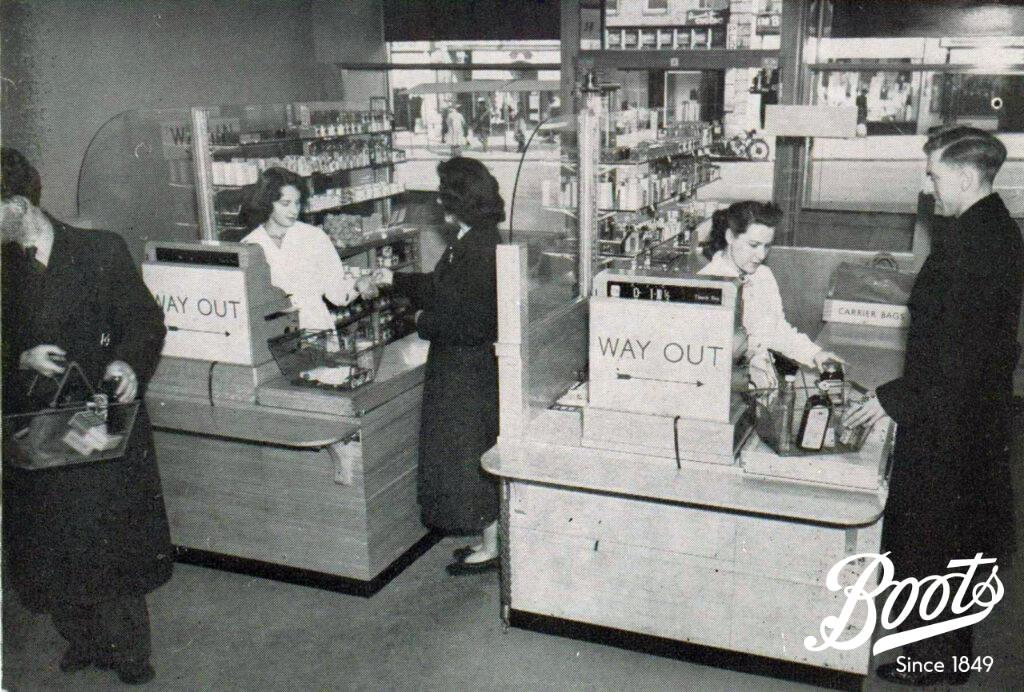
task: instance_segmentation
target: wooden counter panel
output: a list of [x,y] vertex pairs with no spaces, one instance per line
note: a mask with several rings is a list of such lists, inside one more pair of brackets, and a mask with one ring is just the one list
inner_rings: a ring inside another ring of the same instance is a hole
[[302,447],[314,448],[322,447],[349,436],[359,429],[355,420],[326,415],[274,409],[248,404],[210,406],[206,399],[182,399],[149,393],[146,397],[147,408],[154,426],[159,428],[297,448]]
[[749,574],[771,576],[820,588],[832,566],[842,559],[854,554],[876,551],[880,543],[882,522],[863,528],[846,530],[809,524],[740,516],[736,520],[736,569]]
[[420,508],[417,502],[417,470],[415,464],[373,500],[368,511],[367,521],[370,539],[369,567],[373,574],[379,573],[400,556],[412,545],[425,535],[427,531],[420,522]]
[[[563,489],[515,484],[510,490],[510,509],[513,525],[519,528],[583,539],[604,544],[618,543],[631,547],[732,561],[736,520],[734,516],[679,506],[668,507],[651,503],[631,502],[628,516],[622,514],[623,499],[591,493],[586,503],[580,503],[576,492]],[[691,529],[695,524],[703,527],[697,533]]]
[[[869,667],[871,645],[866,643],[853,650],[843,651],[830,648],[820,652],[810,651],[804,645],[805,636],[813,636],[820,641],[822,619],[840,614],[846,599],[842,592],[830,592],[823,584],[810,585],[759,575],[735,574],[734,581],[732,637],[728,648],[758,655],[866,675]],[[862,605],[851,619],[843,639],[852,638],[865,625],[866,610]]]
[[[689,508],[678,505],[514,482],[509,501],[509,606],[517,610],[863,674],[868,670],[869,645],[852,652],[805,650],[804,637],[818,635],[822,618],[839,613],[846,597],[826,589],[824,576],[837,560],[855,552],[877,552],[880,540],[881,522],[865,529],[832,528],[763,517]],[[844,568],[840,581],[847,586],[860,577],[862,562]],[[852,621],[851,636],[864,624],[863,612]]]
[[619,543],[599,543],[584,537],[539,532],[513,526],[511,531],[512,551],[511,601],[514,608],[575,621],[588,622],[635,632],[713,646],[723,646],[729,642],[733,579],[726,562]]
[[[174,544],[180,546],[362,580],[371,580],[428,533],[420,522],[416,494],[416,470],[421,386],[417,386],[358,419],[256,407],[260,411],[215,409],[220,424],[228,414],[236,425],[248,419],[255,440],[218,437],[159,429],[154,433]],[[267,445],[266,420],[286,430],[295,419],[345,433],[344,437],[361,434],[346,445],[346,457],[351,460],[351,480],[347,485],[336,482],[334,460],[326,448],[302,449]],[[183,415],[187,407],[183,401],[176,409]],[[201,413],[203,407],[192,402],[192,409]]]

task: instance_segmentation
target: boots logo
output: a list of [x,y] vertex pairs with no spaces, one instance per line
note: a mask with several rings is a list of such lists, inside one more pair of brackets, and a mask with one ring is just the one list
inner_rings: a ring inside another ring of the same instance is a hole
[[[883,629],[893,632],[877,638],[872,649],[874,655],[911,643],[973,625],[983,620],[1004,595],[1004,588],[999,578],[995,558],[983,558],[980,552],[974,558],[949,560],[948,569],[967,568],[962,572],[929,576],[922,579],[911,577],[898,581],[894,579],[895,569],[887,554],[868,553],[850,556],[835,564],[827,574],[826,585],[830,591],[843,591],[847,598],[840,613],[824,617],[820,629],[820,639],[808,635],[803,643],[809,651],[822,651],[827,649],[852,650],[871,640],[876,625],[880,623]],[[930,623],[948,610],[954,617],[900,632],[895,631],[916,607],[923,622]],[[845,567],[855,565],[865,561],[865,566],[852,585],[845,586],[839,581]],[[865,613],[864,624],[855,635],[846,640],[840,638],[851,624],[851,620],[861,611]],[[978,568],[991,565],[984,580],[973,584]],[[878,612],[875,598],[891,588]],[[903,594],[906,598],[900,613],[893,613],[893,609],[901,603]]]

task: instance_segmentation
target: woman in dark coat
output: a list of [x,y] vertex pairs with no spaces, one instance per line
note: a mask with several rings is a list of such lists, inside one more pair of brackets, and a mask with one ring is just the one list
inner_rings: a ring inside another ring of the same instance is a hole
[[482,545],[457,551],[458,560],[448,567],[453,574],[481,571],[497,567],[498,482],[481,469],[480,456],[496,443],[498,428],[498,398],[497,365],[492,345],[497,339],[496,246],[501,240],[496,225],[506,217],[497,182],[482,163],[474,159],[457,157],[439,164],[440,189],[439,200],[448,223],[458,226],[457,238],[446,249],[432,273],[393,275],[395,291],[409,297],[418,311],[416,320],[418,335],[431,342],[426,367],[419,446],[418,493],[424,525],[448,535],[483,534]]
[[[4,587],[12,585],[27,608],[50,613],[59,632],[71,643],[59,665],[67,673],[94,665],[114,669],[126,684],[151,680],[149,619],[144,595],[169,579],[172,569],[170,538],[148,418],[141,404],[124,458],[38,470],[24,470],[11,464],[16,451],[5,443],[3,477],[3,537],[10,573],[4,575]],[[67,362],[77,362],[94,388],[105,378],[117,378],[116,396],[124,402],[141,396],[159,358],[165,332],[162,312],[138,275],[124,241],[113,233],[76,229],[57,221],[38,208],[39,176],[19,152],[3,149],[3,319],[2,350],[4,415],[46,408]]]

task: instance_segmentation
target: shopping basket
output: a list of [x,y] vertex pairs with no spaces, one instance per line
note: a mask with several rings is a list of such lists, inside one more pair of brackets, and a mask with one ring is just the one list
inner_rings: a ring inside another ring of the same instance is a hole
[[[106,395],[96,392],[77,363],[71,362],[67,367],[47,408],[29,413],[3,415],[3,445],[5,458],[14,466],[21,469],[38,470],[110,460],[123,457],[136,420],[140,401],[110,403]],[[91,394],[88,401],[70,403],[61,400],[72,374],[77,374]],[[30,393],[41,379],[38,375],[30,387]]]

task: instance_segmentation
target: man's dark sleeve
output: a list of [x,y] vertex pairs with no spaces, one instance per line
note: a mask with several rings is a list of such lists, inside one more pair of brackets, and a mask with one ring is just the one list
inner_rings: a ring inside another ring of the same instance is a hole
[[925,325],[911,326],[915,330],[919,330],[918,347],[908,350],[904,376],[876,388],[877,394],[884,411],[898,424],[911,426],[925,422],[940,424],[961,418],[961,404],[966,398],[966,392],[976,385],[978,364],[989,359],[989,351],[994,347],[986,329],[992,320],[993,306],[1000,305],[1001,279],[1005,273],[1000,270],[998,258],[989,257],[993,264],[971,263],[947,274],[942,298]]
[[112,283],[113,315],[120,337],[114,349],[112,360],[121,360],[130,365],[138,378],[141,390],[152,376],[158,363],[166,332],[163,312],[145,284],[135,266],[124,240],[118,236],[114,236],[110,275]]

